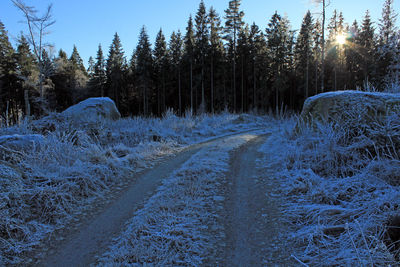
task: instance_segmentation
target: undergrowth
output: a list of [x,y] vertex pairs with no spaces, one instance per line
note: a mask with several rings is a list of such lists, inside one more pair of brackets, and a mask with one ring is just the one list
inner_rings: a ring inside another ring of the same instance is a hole
[[327,123],[315,122],[306,124],[295,117],[277,120],[281,130],[275,132],[261,150],[265,152],[265,161],[280,162],[280,169],[276,169],[276,179],[282,186],[281,192],[286,198],[285,212],[289,224],[293,226],[293,234],[290,238],[294,245],[293,256],[306,265],[313,266],[398,265],[400,234],[397,230],[400,226],[399,214],[400,200],[400,118],[397,113],[372,119],[368,123],[358,120],[359,110],[347,110],[345,116],[346,120]]

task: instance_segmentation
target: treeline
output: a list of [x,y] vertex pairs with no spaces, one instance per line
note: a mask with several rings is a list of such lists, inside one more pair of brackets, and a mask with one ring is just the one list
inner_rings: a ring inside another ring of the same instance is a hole
[[[190,16],[184,32],[173,32],[168,41],[161,29],[152,48],[145,26],[141,30],[138,43],[131,57],[128,61],[116,32],[106,57],[100,44],[96,56],[90,58],[86,69],[76,47],[69,57],[63,50],[52,56],[46,48],[42,51],[40,64],[30,49],[30,44],[24,36],[19,37],[16,49],[10,44],[4,25],[0,22],[0,106],[3,119],[11,123],[16,122],[25,114],[40,116],[54,110],[60,111],[75,103],[88,97],[105,96],[112,98],[123,115],[161,115],[167,108],[173,108],[179,115],[188,109],[194,112],[216,112],[226,109],[235,112],[245,112],[253,110],[267,111],[283,105],[295,110],[301,108],[305,98],[323,91],[354,89],[372,85],[382,90],[386,86],[398,82],[400,52],[399,32],[395,25],[397,15],[393,9],[393,0],[386,0],[380,20],[376,27],[367,11],[361,23],[346,23],[341,12],[335,11],[327,26],[327,35],[323,41],[321,21],[308,12],[305,16],[299,31],[292,30],[289,20],[275,12],[271,18],[266,29],[260,29],[255,23],[248,25],[243,21],[244,13],[240,8],[241,0],[231,0],[224,14],[224,23],[213,7],[207,9],[202,0],[194,17]],[[322,50],[326,54],[322,62]]]

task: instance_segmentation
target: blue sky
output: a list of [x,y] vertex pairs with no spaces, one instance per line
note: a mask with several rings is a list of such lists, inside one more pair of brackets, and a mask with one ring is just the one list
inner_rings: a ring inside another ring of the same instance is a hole
[[[70,54],[75,43],[86,65],[89,56],[95,57],[99,42],[103,47],[103,51],[106,56],[115,31],[119,34],[128,60],[137,44],[137,39],[141,26],[145,24],[152,43],[161,26],[168,39],[173,30],[179,29],[184,33],[189,15],[196,13],[200,0],[88,0],[59,0],[55,1],[43,0],[26,0],[26,4],[34,6],[42,12],[49,3],[54,2],[53,15],[57,23],[51,27],[51,33],[46,37],[47,41],[55,45],[57,51],[61,48]],[[245,21],[250,24],[254,21],[261,29],[265,29],[271,16],[277,10],[282,16],[286,14],[291,22],[293,29],[298,29],[305,13],[309,8],[317,18],[319,9],[309,0],[242,0],[242,9],[245,13]],[[364,15],[366,10],[370,10],[373,20],[377,22],[380,17],[384,0],[332,0],[326,16],[330,17],[333,10],[337,9],[343,12],[346,22],[350,23],[356,19],[360,21]],[[5,25],[11,37],[14,41],[21,31],[26,31],[26,25],[19,22],[23,21],[23,16],[13,5],[10,0],[0,0],[0,19]],[[229,0],[204,0],[207,8],[213,5],[222,18],[228,5]],[[400,13],[400,0],[395,0],[394,7],[396,12]]]

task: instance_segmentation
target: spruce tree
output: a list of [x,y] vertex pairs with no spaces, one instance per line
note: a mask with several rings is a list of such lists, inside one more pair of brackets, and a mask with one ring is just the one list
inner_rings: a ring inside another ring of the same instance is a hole
[[201,113],[206,112],[207,108],[205,97],[205,61],[206,55],[208,48],[208,29],[207,24],[208,18],[205,6],[203,0],[201,0],[195,19],[195,57],[197,62],[200,66],[200,71],[201,93],[201,101],[199,109]]
[[93,77],[90,83],[91,84],[92,94],[95,96],[99,96],[103,97],[105,96],[105,92],[104,92],[107,79],[105,63],[105,59],[104,58],[102,49],[101,44],[99,44],[97,53],[96,57],[96,61],[94,67],[94,72]]
[[89,78],[93,78],[94,72],[94,67],[95,63],[93,58],[94,57],[90,56],[88,62],[88,66],[87,71]]
[[359,46],[359,50],[362,56],[360,58],[361,62],[359,63],[362,70],[363,76],[363,81],[366,82],[370,80],[372,83],[373,77],[375,72],[374,67],[376,63],[376,42],[375,29],[371,20],[369,11],[366,11],[365,18],[364,16],[359,34],[359,36],[356,40],[356,42]]
[[261,85],[262,77],[265,76],[265,71],[263,71],[266,67],[268,63],[265,56],[266,48],[266,44],[264,36],[262,32],[258,26],[254,23],[250,26],[249,39],[249,46],[250,52],[249,50],[251,60],[252,78],[252,106],[255,110],[258,106],[258,98],[262,97],[258,89],[261,89]]
[[249,31],[249,27],[246,23],[246,26],[240,30],[239,35],[238,33],[237,49],[238,61],[240,68],[240,91],[241,101],[240,111],[242,114],[245,110],[245,89],[247,82],[247,76],[248,62],[250,55]]
[[69,59],[72,64],[75,68],[80,70],[81,71],[86,75],[87,75],[87,72],[85,66],[84,66],[82,58],[80,56],[76,46],[74,44],[73,49],[70,59]]
[[183,41],[179,29],[177,33],[173,32],[170,39],[169,45],[169,49],[171,61],[172,68],[177,72],[177,77],[178,97],[178,114],[181,115],[183,110],[182,107],[182,102],[181,81],[181,65],[183,53]]
[[[275,91],[275,104],[276,112],[278,112],[279,106],[279,101],[282,97],[284,92],[288,87],[288,79],[289,77],[288,72],[288,68],[290,65],[292,45],[293,45],[293,36],[289,28],[290,27],[289,22],[286,18],[282,18],[276,11],[270,21],[266,30],[267,42],[268,53],[270,58],[271,64],[271,69],[270,78],[272,86]],[[284,102],[282,98],[282,102]]]
[[386,0],[382,12],[382,18],[380,19],[379,28],[380,31],[379,36],[379,42],[378,46],[379,60],[378,68],[379,72],[378,75],[381,80],[381,85],[389,85],[398,80],[397,74],[393,76],[394,73],[398,73],[399,71],[396,63],[397,59],[397,55],[398,46],[397,48],[398,40],[398,30],[396,26],[396,22],[398,14],[394,11],[393,6],[394,0]]
[[120,39],[117,33],[115,33],[112,43],[109,50],[109,53],[106,65],[106,73],[107,81],[106,83],[107,91],[106,95],[112,98],[115,102],[119,109],[120,103],[121,91],[123,87],[124,83],[124,72],[126,68],[126,64],[124,54],[121,43]]
[[189,78],[190,98],[190,109],[192,113],[194,107],[193,90],[193,75],[194,53],[194,34],[192,17],[190,14],[186,30],[186,32],[184,40],[184,60],[187,65],[188,65],[189,73]]
[[149,111],[150,94],[153,82],[152,78],[153,68],[153,60],[152,55],[151,46],[147,32],[145,27],[143,26],[140,33],[139,37],[139,41],[136,50],[136,70],[138,77],[138,86],[142,93],[143,109],[143,115],[148,117],[150,110]]
[[310,10],[308,11],[305,16],[303,20],[299,34],[297,40],[295,48],[295,65],[296,71],[303,81],[303,85],[305,98],[308,98],[309,94],[310,76],[310,59],[312,55],[313,30],[313,22]]
[[[222,74],[221,65],[223,64],[224,50],[223,43],[221,37],[222,28],[221,24],[221,20],[215,9],[211,7],[208,14],[209,34],[209,39],[210,43],[208,56],[210,64],[210,87],[211,89],[210,96],[211,94],[210,101],[211,112],[214,113],[215,105],[215,94],[216,96],[215,87],[219,85],[218,80]],[[223,97],[226,98],[226,96]]]
[[226,34],[225,39],[232,44],[232,48],[233,54],[231,59],[232,63],[233,79],[232,84],[233,98],[234,98],[233,102],[234,107],[233,108],[236,113],[236,56],[237,36],[244,23],[243,19],[244,15],[244,11],[240,11],[241,0],[230,0],[229,3],[229,7],[225,11],[225,20],[226,18],[225,27],[225,32]]
[[155,43],[154,52],[153,50],[154,60],[155,82],[157,98],[157,115],[159,116],[165,111],[166,105],[166,76],[168,72],[168,59],[167,46],[164,34],[163,33],[161,28],[157,35]]

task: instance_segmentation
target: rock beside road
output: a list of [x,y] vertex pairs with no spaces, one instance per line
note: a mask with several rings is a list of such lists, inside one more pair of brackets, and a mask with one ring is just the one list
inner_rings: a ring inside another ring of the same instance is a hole
[[61,115],[78,122],[95,122],[100,119],[104,119],[117,120],[121,118],[121,116],[113,100],[107,97],[98,97],[96,98],[89,98],[77,104],[70,107],[61,113]]
[[[305,122],[310,123],[318,121],[335,122],[357,121],[368,125],[381,118],[390,115],[399,114],[400,110],[400,94],[354,91],[338,91],[319,94],[308,98],[305,102],[300,116]],[[357,115],[357,119],[353,117]]]

